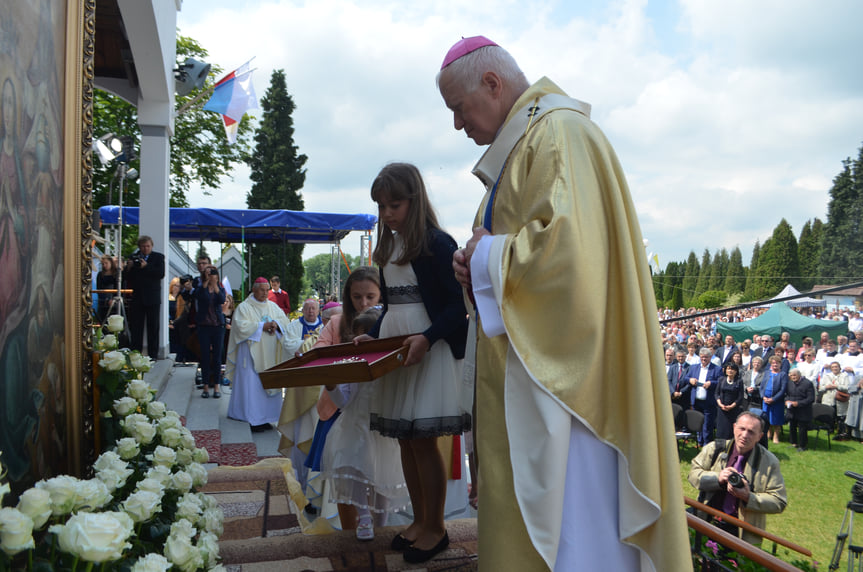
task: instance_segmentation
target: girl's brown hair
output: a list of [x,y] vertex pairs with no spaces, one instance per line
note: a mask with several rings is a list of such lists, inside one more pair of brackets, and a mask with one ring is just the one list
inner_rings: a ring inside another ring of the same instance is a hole
[[[429,201],[421,174],[415,165],[404,163],[390,163],[383,168],[372,183],[371,190],[371,197],[374,202],[400,200],[409,202],[407,217],[401,235],[403,239],[404,250],[394,264],[403,265],[424,254],[428,254],[427,232],[432,229],[440,229],[435,212]],[[383,266],[388,263],[394,247],[393,231],[379,220],[377,234],[377,244],[372,258],[376,264]]]
[[339,338],[342,343],[347,343],[353,339],[352,327],[354,319],[359,313],[354,307],[350,295],[352,285],[357,282],[368,281],[372,282],[380,289],[380,284],[379,271],[373,267],[367,266],[360,266],[351,273],[345,282],[343,295],[342,314],[341,320],[339,326]]

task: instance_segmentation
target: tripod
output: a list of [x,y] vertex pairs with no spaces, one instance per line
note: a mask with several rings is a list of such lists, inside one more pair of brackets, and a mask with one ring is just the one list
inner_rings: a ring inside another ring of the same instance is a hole
[[854,515],[863,513],[863,475],[846,470],[845,475],[857,480],[852,489],[852,500],[847,505],[843,520],[838,533],[831,560],[828,570],[838,571],[840,562],[846,543],[848,547],[847,572],[863,572],[863,560],[861,556],[863,552],[863,546],[854,544],[853,533]]

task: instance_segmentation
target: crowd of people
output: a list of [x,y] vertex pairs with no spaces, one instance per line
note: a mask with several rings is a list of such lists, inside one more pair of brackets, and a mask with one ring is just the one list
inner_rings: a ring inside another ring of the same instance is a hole
[[705,320],[686,323],[684,319],[666,325],[663,335],[669,393],[672,402],[680,406],[675,423],[683,429],[685,409],[695,409],[704,413],[704,424],[697,437],[701,446],[716,438],[730,439],[732,422],[742,410],[759,410],[766,424],[765,439],[779,444],[784,424],[788,424],[790,442],[802,452],[808,447],[807,431],[812,421],[812,404],[823,403],[834,409],[837,426],[837,440],[863,440],[863,400],[860,395],[863,384],[863,321],[858,311],[833,312],[834,317],[847,323],[848,333],[832,339],[828,332],[822,332],[817,341],[805,336],[798,345],[793,343],[788,332],[781,332],[778,342],[768,333],[737,341],[732,335],[715,334],[715,317],[711,330]]

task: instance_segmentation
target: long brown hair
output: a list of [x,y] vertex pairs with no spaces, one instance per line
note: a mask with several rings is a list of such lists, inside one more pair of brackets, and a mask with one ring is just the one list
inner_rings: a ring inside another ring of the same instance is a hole
[[[372,183],[371,190],[371,199],[378,203],[384,200],[408,200],[407,220],[401,233],[405,249],[395,263],[401,265],[408,263],[421,255],[428,253],[427,234],[430,229],[440,229],[435,212],[428,198],[422,177],[416,166],[408,163],[390,163],[383,168]],[[378,221],[377,244],[373,256],[373,261],[382,267],[388,263],[394,247],[393,233],[383,222]]]
[[380,279],[378,270],[369,266],[360,266],[353,270],[345,282],[343,296],[342,315],[339,325],[339,337],[342,344],[353,340],[352,326],[354,319],[359,313],[353,305],[351,297],[351,288],[353,284],[358,282],[369,281],[373,283],[380,289]]

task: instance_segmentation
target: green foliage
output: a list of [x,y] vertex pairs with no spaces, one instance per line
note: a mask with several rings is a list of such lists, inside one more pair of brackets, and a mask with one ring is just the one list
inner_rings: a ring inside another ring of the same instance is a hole
[[744,301],[754,301],[756,298],[756,272],[760,255],[761,244],[757,239],[753,249],[749,268],[747,274],[744,292]]
[[304,261],[305,275],[308,280],[309,287],[323,299],[327,299],[334,295],[341,299],[345,281],[352,270],[357,268],[361,261],[360,257],[354,257],[348,254],[344,255],[348,262],[350,269],[349,271],[341,257],[337,262],[339,266],[340,280],[338,287],[337,292],[331,292],[331,254],[322,253],[310,258]]
[[801,277],[800,282],[801,290],[809,290],[818,282],[818,267],[821,256],[821,242],[823,231],[823,224],[817,217],[812,221],[807,220],[801,231],[798,246],[798,255]]
[[863,274],[863,234],[860,227],[863,214],[863,147],[861,147],[855,160],[847,159],[843,162],[843,170],[833,180],[828,207],[827,221],[824,225],[821,247],[819,273],[823,282],[829,284],[838,284],[859,279]]
[[799,288],[799,279],[800,273],[797,241],[788,222],[783,218],[774,230],[771,238],[766,241],[760,251],[756,275],[756,281],[754,291],[756,298],[768,298],[777,294],[789,283]]
[[746,274],[742,262],[742,254],[739,247],[735,246],[730,255],[728,261],[724,287],[723,289],[730,294],[736,294],[744,292]]
[[700,269],[699,263],[694,251],[690,251],[685,267],[682,283],[683,297],[683,302],[685,306],[689,306],[691,301],[695,296],[696,287]]
[[708,309],[717,308],[723,306],[728,297],[727,293],[723,291],[718,291],[712,290],[701,293],[692,305],[699,309]]
[[709,249],[705,248],[705,249],[702,255],[698,278],[693,296],[693,300],[696,300],[701,293],[707,291],[710,280],[710,276],[713,270],[713,267],[711,263],[711,257]]
[[[222,177],[231,173],[235,165],[248,157],[251,128],[246,117],[239,124],[237,141],[233,146],[228,144],[220,114],[200,109],[207,96],[203,96],[198,105],[176,117],[171,142],[169,206],[176,207],[188,206],[187,195],[193,181],[201,185],[206,193],[218,187]],[[136,107],[117,96],[95,89],[93,117],[94,138],[113,131],[117,136],[132,136],[136,153],[140,153],[141,133]],[[119,204],[119,184],[114,181],[117,164],[102,165],[98,159],[94,159],[93,206],[97,208],[109,204]],[[177,35],[177,59],[183,62],[188,56],[203,60],[209,54],[194,39]],[[213,84],[221,70],[218,66],[213,65],[206,85],[201,89],[176,98],[175,109],[179,109]],[[139,185],[137,181],[126,181],[123,202],[124,206],[137,206],[139,202]],[[128,166],[141,170],[140,159],[135,159]]]
[[[304,210],[304,203],[300,193],[305,181],[307,156],[299,153],[293,139],[294,130],[292,114],[296,107],[287,90],[284,70],[276,70],[272,73],[270,86],[260,103],[262,112],[260,124],[255,134],[255,151],[247,160],[253,185],[247,197],[247,207],[258,209],[285,209],[299,211]],[[303,284],[302,244],[287,244],[275,245],[251,244],[251,274],[267,276],[280,275],[282,289],[287,291],[294,304],[299,300]]]
[[195,263],[198,259],[206,257],[212,260],[212,258],[207,251],[202,241],[196,251],[195,258]]

